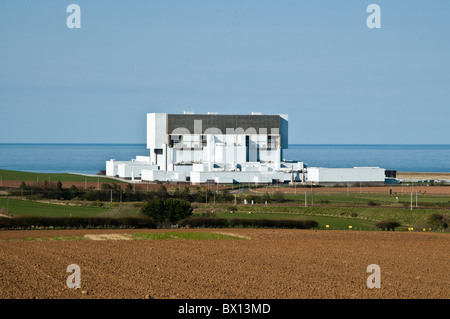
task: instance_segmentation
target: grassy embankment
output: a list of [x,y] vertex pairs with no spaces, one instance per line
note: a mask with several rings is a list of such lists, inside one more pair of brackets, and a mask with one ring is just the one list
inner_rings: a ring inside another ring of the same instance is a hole
[[8,211],[9,215],[16,216],[30,216],[53,217],[79,217],[96,216],[106,212],[107,208],[91,207],[87,202],[85,206],[72,206],[57,204],[51,204],[27,200],[10,198],[0,197],[0,207]]
[[46,181],[55,182],[59,181],[64,182],[89,182],[112,183],[120,183],[120,181],[114,179],[103,177],[86,176],[84,175],[64,173],[44,173],[24,172],[20,171],[4,170],[0,169],[0,175],[2,181],[14,181],[37,182],[42,182]]

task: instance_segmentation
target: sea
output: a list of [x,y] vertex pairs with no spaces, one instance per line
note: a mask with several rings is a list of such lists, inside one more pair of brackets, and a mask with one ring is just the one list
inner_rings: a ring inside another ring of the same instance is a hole
[[[320,167],[343,168],[363,166],[378,167],[401,172],[450,172],[450,145],[400,145],[326,144],[293,144],[283,151],[283,158],[287,160],[302,161],[310,167]],[[0,144],[0,169],[45,173],[72,173],[95,174],[106,169],[106,161],[113,159],[119,161],[132,159],[139,155],[150,155],[145,144]]]

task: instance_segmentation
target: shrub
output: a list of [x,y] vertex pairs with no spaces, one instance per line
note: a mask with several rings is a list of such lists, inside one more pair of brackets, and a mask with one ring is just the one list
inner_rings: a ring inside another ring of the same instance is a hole
[[260,228],[281,228],[302,229],[307,229],[314,228],[318,226],[318,222],[311,220],[282,220],[260,219],[231,219],[229,224],[233,227],[244,227],[244,228],[248,227],[253,228],[251,227]]
[[371,200],[369,201],[368,201],[367,205],[370,206],[376,206],[380,204],[375,202]]
[[237,206],[231,205],[230,206],[226,206],[226,210],[230,212],[234,212],[233,213],[237,211],[238,210]]
[[100,200],[95,200],[97,201],[92,202],[90,205],[94,207],[103,207],[104,205],[104,203],[99,201]]
[[304,229],[308,229],[318,227],[318,222],[311,220],[280,220],[258,219],[230,219],[230,220],[219,218],[196,217],[182,220],[178,223],[181,227],[185,227],[196,228],[196,227],[217,228],[239,227],[246,228],[281,228]]
[[200,214],[201,217],[210,218],[214,218],[217,216],[213,213],[215,212],[209,211],[205,212]]
[[102,183],[101,188],[101,190],[108,190],[112,189],[112,186],[110,184],[106,183]]
[[393,220],[389,219],[388,220],[384,220],[376,223],[375,226],[383,230],[390,230],[395,231],[395,227],[396,228],[402,225],[401,224]]
[[189,202],[184,200],[178,199],[173,199],[169,198],[164,202],[165,213],[168,215],[167,218],[172,224],[176,224],[180,219],[183,219],[188,217],[192,215],[193,210]]
[[229,227],[229,225],[228,220],[220,218],[219,218],[197,217],[196,218],[192,218],[180,220],[178,224],[181,227],[197,228],[201,227],[212,228],[224,228]]
[[434,213],[427,218],[427,223],[434,227],[438,228],[439,229],[445,229],[448,227],[449,217],[447,216],[435,213]]
[[253,203],[258,204],[256,203],[261,203],[261,201],[262,197],[257,195],[252,194],[248,194],[245,198],[249,204],[253,202]]
[[353,212],[349,215],[353,218],[355,218],[359,215],[357,213]]
[[206,190],[205,192],[199,191],[198,191],[192,195],[192,199],[194,202],[201,203],[205,203],[207,198]]
[[161,185],[160,189],[157,192],[156,190],[156,195],[160,198],[164,200],[166,200],[169,196],[169,194],[166,187],[167,186]]
[[141,207],[141,212],[146,215],[152,218],[154,222],[160,225],[164,223],[169,221],[173,224],[177,223],[181,219],[187,218],[192,215],[192,208],[190,203],[184,200],[171,198],[167,199],[163,199],[158,197],[154,197]]
[[278,191],[273,194],[272,199],[275,202],[280,203],[285,201],[285,198],[283,193]]
[[145,214],[153,219],[155,223],[159,224],[165,221],[167,218],[164,207],[164,200],[160,198],[156,197],[150,200],[145,204],[141,207],[141,213]]
[[220,201],[223,202],[230,202],[234,201],[234,195],[232,194],[228,191],[222,191],[220,194]]

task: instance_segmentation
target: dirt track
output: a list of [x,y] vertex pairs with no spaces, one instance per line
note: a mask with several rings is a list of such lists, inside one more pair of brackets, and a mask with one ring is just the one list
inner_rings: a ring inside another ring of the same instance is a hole
[[[2,231],[0,235],[0,298],[187,298],[269,298],[273,299],[294,298],[450,298],[449,252],[450,238],[447,234],[375,232],[293,230],[230,230],[188,230],[193,231],[218,231],[252,237],[248,240],[143,240],[28,241],[12,239],[95,234],[117,234],[134,232],[129,230],[18,231]],[[73,290],[66,286],[68,264],[78,264],[81,269],[81,289]],[[381,289],[369,289],[365,283],[369,275],[366,271],[368,264],[378,264],[381,269]]]

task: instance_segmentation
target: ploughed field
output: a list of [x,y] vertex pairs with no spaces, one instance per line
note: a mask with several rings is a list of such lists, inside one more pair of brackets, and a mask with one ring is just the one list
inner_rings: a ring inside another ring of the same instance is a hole
[[[87,230],[52,230],[0,231],[0,298],[152,298],[156,299],[185,298],[227,299],[231,298],[274,299],[297,298],[450,298],[450,235],[437,233],[341,231],[333,230],[212,229],[154,230]],[[379,264],[381,272],[381,288],[368,289],[366,281],[371,274],[366,271],[370,264]],[[81,289],[68,288],[66,281],[71,274],[65,270],[72,264],[79,265],[81,273]],[[199,232],[232,235],[221,239],[203,239],[191,235]],[[170,239],[155,239],[156,234],[174,232]],[[149,236],[133,236],[142,232]],[[180,236],[180,233],[189,233],[187,237]]]

